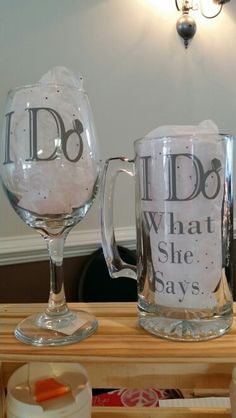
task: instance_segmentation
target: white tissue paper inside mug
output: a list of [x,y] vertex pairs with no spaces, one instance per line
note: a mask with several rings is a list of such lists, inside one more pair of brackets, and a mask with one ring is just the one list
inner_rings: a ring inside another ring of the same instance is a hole
[[[156,277],[155,286],[155,297],[158,305],[168,306],[178,308],[211,308],[216,305],[217,294],[215,293],[222,274],[221,218],[223,194],[223,187],[214,199],[205,198],[202,193],[193,193],[196,188],[198,165],[202,167],[207,184],[206,194],[211,197],[216,189],[216,183],[219,179],[223,185],[223,170],[219,169],[224,162],[222,142],[217,140],[218,136],[218,127],[211,121],[205,121],[196,126],[160,126],[145,136],[147,140],[143,140],[142,156],[151,156],[150,170],[148,175],[151,200],[142,200],[142,213],[144,213],[150,229],[150,244]],[[175,176],[177,194],[180,199],[167,199],[170,187],[168,154],[179,154],[175,168]],[[160,141],[152,141],[148,139],[162,137]],[[177,137],[174,141],[170,137]]]
[[[18,205],[37,214],[49,214],[71,213],[73,209],[83,206],[92,195],[97,176],[97,166],[91,151],[88,146],[94,133],[91,113],[87,99],[83,89],[83,81],[81,75],[76,75],[66,67],[56,67],[45,74],[36,85],[23,90],[19,89],[16,93],[9,107],[9,112],[14,112],[11,122],[11,155],[16,163],[12,164],[13,175],[11,186],[8,178],[8,188],[14,190],[14,182],[21,186],[21,193]],[[33,108],[44,108],[37,113],[37,139],[38,149],[42,148],[39,155],[38,161],[29,161],[22,164],[23,159],[29,158],[29,139],[30,135],[29,112],[24,111],[26,107]],[[61,118],[66,132],[75,129],[75,120],[78,119],[78,129],[81,135],[72,132],[68,138],[66,145],[67,159],[62,149],[62,142],[58,135],[58,114]],[[78,162],[74,163],[73,160],[81,146],[81,138],[83,143],[83,153]],[[47,157],[52,156],[56,149],[59,158],[46,161]],[[24,135],[26,141],[22,141],[21,135]],[[89,136],[91,138],[82,139]]]
[[219,130],[217,126],[213,121],[209,120],[205,120],[197,125],[170,125],[162,126],[158,127],[146,135],[144,136],[147,138],[162,137],[166,136],[185,135],[198,135],[205,134],[203,135],[212,134],[218,134]]

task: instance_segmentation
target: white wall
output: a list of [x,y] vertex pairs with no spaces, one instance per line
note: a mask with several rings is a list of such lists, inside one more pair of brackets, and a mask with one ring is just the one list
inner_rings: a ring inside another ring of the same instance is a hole
[[[218,124],[220,131],[236,134],[236,5],[234,0],[225,5],[220,16],[213,20],[204,19],[196,14],[198,30],[189,48],[185,50],[176,32],[175,25],[178,14],[173,0],[0,0],[0,112],[3,116],[5,98],[8,88],[35,82],[49,69],[56,65],[63,65],[82,73],[93,110],[100,146],[102,159],[121,154],[132,156],[132,144],[134,140],[159,125],[166,124],[195,124],[204,119],[212,119]],[[0,262],[5,245],[11,245],[16,236],[24,238],[35,234],[14,213],[1,190],[0,193]],[[124,180],[119,183],[125,190],[118,193],[117,202],[119,209],[116,216],[117,227],[132,227],[134,223],[134,211],[132,201],[132,181]],[[98,205],[95,205],[84,221],[76,229],[80,231],[99,230]]]

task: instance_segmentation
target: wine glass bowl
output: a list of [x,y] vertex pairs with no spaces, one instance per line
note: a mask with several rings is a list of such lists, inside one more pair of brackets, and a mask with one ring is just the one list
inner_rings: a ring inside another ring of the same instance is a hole
[[65,239],[72,228],[85,217],[95,198],[97,192],[99,179],[99,161],[97,153],[97,144],[93,119],[87,96],[83,89],[65,84],[52,84],[38,83],[36,84],[17,88],[9,92],[6,103],[5,116],[5,121],[1,138],[1,177],[3,188],[10,203],[16,212],[25,223],[39,232],[46,241],[50,259],[50,291],[48,307],[45,312],[34,315],[22,321],[15,330],[16,337],[23,342],[35,345],[58,345],[67,344],[81,340],[92,334],[97,329],[97,320],[87,312],[69,310],[65,300],[63,270],[63,252]]

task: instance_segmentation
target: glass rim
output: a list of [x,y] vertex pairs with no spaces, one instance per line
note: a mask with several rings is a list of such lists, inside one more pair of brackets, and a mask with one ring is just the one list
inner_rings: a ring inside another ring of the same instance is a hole
[[78,87],[76,86],[63,83],[46,83],[36,82],[38,83],[33,83],[24,85],[20,85],[9,89],[7,93],[7,96],[12,96],[17,92],[22,90],[33,89],[39,87],[47,87],[62,88],[67,88],[83,92],[83,93],[87,93],[86,92],[83,87]]
[[220,140],[228,139],[235,140],[235,138],[233,134],[219,133],[214,132],[210,133],[203,133],[199,132],[199,133],[186,134],[186,133],[182,134],[178,134],[164,135],[160,136],[160,135],[150,137],[146,136],[139,138],[134,141],[135,146],[139,144],[139,143],[161,141],[166,140],[166,141],[170,140],[183,138],[184,139],[196,140],[197,141],[202,138],[212,137],[216,137],[222,139]]

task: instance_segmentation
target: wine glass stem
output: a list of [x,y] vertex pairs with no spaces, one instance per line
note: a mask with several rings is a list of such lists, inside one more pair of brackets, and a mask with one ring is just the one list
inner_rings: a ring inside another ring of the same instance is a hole
[[65,314],[69,311],[66,302],[64,288],[63,260],[63,255],[65,239],[64,235],[57,237],[46,237],[46,239],[50,260],[50,293],[48,305],[47,310],[47,314],[52,315]]

